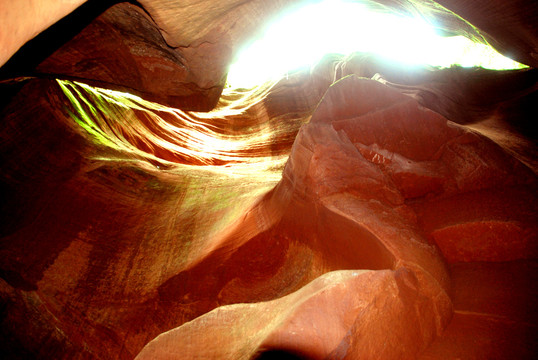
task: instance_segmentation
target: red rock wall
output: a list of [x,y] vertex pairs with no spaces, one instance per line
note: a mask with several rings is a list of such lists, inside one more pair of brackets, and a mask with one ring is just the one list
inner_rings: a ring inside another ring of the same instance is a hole
[[[175,40],[195,45],[172,49],[168,46],[180,30],[171,13],[196,13],[196,8],[155,2],[145,5],[151,17],[133,5],[120,4],[95,17],[91,24],[34,68],[7,64],[3,75],[24,70],[41,77],[46,73],[141,95],[147,100],[78,83],[45,78],[1,82],[0,131],[0,305],[0,340],[5,358],[84,359],[168,359],[172,358],[259,359],[274,357],[356,359],[535,358],[536,322],[537,191],[535,129],[536,70],[513,71],[408,69],[357,53],[349,57],[328,56],[314,68],[252,90],[221,92],[223,69],[240,38],[213,29],[253,12],[253,8],[270,15],[284,4],[223,2],[218,10],[198,1],[200,16],[191,19],[198,27]],[[446,20],[447,30],[477,31],[423,1],[422,6]],[[522,35],[530,19],[518,12],[519,49],[526,55],[532,42]],[[195,42],[207,35],[217,40],[205,45]],[[211,113],[195,113],[185,109],[209,109],[218,103]],[[229,33],[244,31],[255,24],[245,23]],[[396,9],[411,11],[410,3],[396,5]],[[147,101],[175,104],[182,110]],[[513,35],[498,40],[509,45]]]

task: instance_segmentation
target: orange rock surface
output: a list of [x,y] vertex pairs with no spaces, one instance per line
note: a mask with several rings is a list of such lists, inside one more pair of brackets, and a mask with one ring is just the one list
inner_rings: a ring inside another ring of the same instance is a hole
[[[453,68],[442,70],[408,67],[366,54],[328,55],[313,67],[255,89],[223,89],[227,64],[250,33],[291,2],[233,1],[211,2],[146,0],[136,4],[88,2],[57,26],[46,31],[0,68],[0,210],[0,344],[5,359],[77,359],[534,359],[538,348],[537,287],[538,230],[536,134],[534,128],[537,73],[534,68],[510,71]],[[536,34],[532,32],[536,7],[521,0],[512,6],[483,1],[480,15],[474,5],[453,0],[444,2],[418,1],[375,2],[389,11],[418,11],[439,21],[442,29],[481,39],[535,67]],[[46,13],[37,8],[36,33],[72,10],[73,5],[61,3]],[[26,29],[13,35],[0,60],[36,34]],[[69,36],[44,54],[51,36],[63,28]],[[475,29],[447,8],[474,22]],[[6,18],[6,29],[17,25]]]

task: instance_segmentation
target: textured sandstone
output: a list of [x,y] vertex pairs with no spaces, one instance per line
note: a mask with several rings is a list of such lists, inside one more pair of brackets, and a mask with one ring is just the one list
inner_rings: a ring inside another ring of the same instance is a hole
[[[147,345],[136,359],[177,359],[198,357],[221,359],[248,359],[257,353],[277,351],[310,359],[371,357],[377,349],[376,356],[387,358],[413,357],[418,349],[425,344],[423,329],[417,326],[416,331],[409,332],[404,323],[419,324],[424,314],[422,306],[427,300],[418,293],[415,279],[411,273],[403,271],[394,272],[386,270],[372,271],[349,271],[329,272],[294,293],[272,301],[253,304],[237,304],[219,308],[182,326],[161,335]],[[432,337],[431,333],[426,335],[426,341]]]
[[538,299],[537,276],[537,267],[536,260],[519,260],[508,262],[482,262],[453,264],[451,270],[454,293],[454,318],[442,336],[422,355],[420,359],[435,359],[446,358],[446,353],[454,358],[477,359],[504,359],[508,358],[531,359],[536,356],[537,342],[537,314],[535,304]]
[[[0,70],[2,76],[35,75],[46,78],[0,83],[0,348],[6,358],[81,359],[167,359],[171,358],[262,359],[286,356],[290,358],[475,359],[534,358],[537,349],[536,268],[538,223],[535,131],[536,69],[497,72],[480,69],[409,69],[366,54],[328,55],[318,65],[251,90],[222,91],[227,64],[243,43],[283,8],[302,1],[179,1],[143,0],[140,4],[87,2],[67,23],[85,19],[53,43],[45,32],[45,51],[34,58],[22,51]],[[488,41],[532,66],[536,60],[536,6],[529,2],[466,2],[452,0],[439,2],[472,22],[478,29],[431,1],[377,1],[387,11],[420,12],[436,20],[442,30]],[[6,40],[0,31],[0,63],[31,37],[73,9],[78,2],[62,2],[41,11],[37,3],[16,2],[15,10],[36,9],[35,26],[16,26],[0,0],[0,21],[14,35]],[[83,83],[139,94],[146,100],[93,88]],[[211,113],[193,113],[186,109],[214,109]],[[76,79],[82,82],[56,81],[49,77]],[[170,108],[147,100],[175,106]]]

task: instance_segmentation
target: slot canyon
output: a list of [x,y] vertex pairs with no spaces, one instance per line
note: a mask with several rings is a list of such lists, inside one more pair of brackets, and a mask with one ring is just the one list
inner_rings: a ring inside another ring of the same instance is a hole
[[534,359],[538,358],[538,133],[538,2],[531,0],[362,0],[364,5],[380,13],[423,17],[445,36],[461,36],[492,47],[526,67],[494,71],[480,67],[410,65],[372,53],[327,54],[314,64],[252,87],[232,87],[227,82],[228,71],[237,54],[282,13],[316,1],[294,0],[64,0],[0,0],[0,359],[138,359],[421,359]]

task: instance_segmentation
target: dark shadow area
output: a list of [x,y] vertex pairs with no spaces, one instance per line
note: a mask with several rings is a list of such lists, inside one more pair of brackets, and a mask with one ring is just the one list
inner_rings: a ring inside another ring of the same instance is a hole
[[[25,78],[18,78],[20,79],[0,81],[0,114],[4,108],[10,104],[13,98],[14,98],[27,82]],[[2,70],[0,67],[0,73]]]
[[309,360],[308,358],[294,354],[285,350],[272,349],[274,350],[267,350],[260,352],[254,356],[251,360]]
[[[497,109],[497,114],[504,119],[519,133],[532,140],[535,144],[538,143],[538,128],[535,123],[537,118],[538,112],[536,109],[536,104],[538,104],[538,90],[518,98],[512,101],[507,101],[499,105]],[[538,75],[538,69],[532,69],[534,75]],[[536,80],[535,85],[538,89],[538,80]]]

